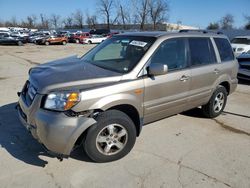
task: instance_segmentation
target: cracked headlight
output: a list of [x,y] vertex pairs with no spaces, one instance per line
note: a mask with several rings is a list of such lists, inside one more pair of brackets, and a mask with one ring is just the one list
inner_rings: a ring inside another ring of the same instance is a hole
[[54,93],[50,93],[47,97],[44,106],[45,109],[60,111],[65,111],[70,109],[77,104],[80,100],[80,96],[79,92],[52,92]]

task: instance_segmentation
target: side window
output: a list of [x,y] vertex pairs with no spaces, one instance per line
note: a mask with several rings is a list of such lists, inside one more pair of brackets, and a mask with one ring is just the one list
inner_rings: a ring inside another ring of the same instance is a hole
[[210,38],[189,38],[189,43],[190,55],[191,65],[194,66],[205,65],[209,64],[214,63],[216,62],[216,58],[215,54]]
[[169,71],[174,70],[185,68],[187,67],[187,63],[185,43],[185,38],[174,38],[176,39],[171,39],[167,40],[162,43],[151,58],[151,63],[157,63],[169,65],[168,66]]
[[214,38],[215,42],[219,52],[220,56],[222,62],[233,60],[234,60],[234,56],[232,48],[230,44],[227,39],[221,38]]

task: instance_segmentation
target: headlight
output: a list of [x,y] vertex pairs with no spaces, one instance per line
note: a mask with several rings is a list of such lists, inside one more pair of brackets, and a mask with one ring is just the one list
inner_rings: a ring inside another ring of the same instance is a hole
[[238,52],[243,51],[244,51],[244,48],[238,48],[237,51],[240,51]]
[[80,100],[80,94],[77,92],[53,92],[55,93],[50,93],[47,97],[45,103],[44,108],[52,110],[63,111],[69,110],[70,109],[77,104]]

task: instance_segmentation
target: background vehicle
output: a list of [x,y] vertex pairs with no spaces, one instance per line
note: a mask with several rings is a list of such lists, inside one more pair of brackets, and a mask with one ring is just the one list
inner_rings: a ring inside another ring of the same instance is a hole
[[239,63],[239,67],[238,78],[241,79],[250,81],[250,53],[246,53],[244,54],[243,54],[237,57]]
[[57,36],[51,35],[53,36],[46,37],[36,40],[36,44],[43,44],[47,45],[54,44],[61,44],[66,45],[68,41],[67,37],[60,35],[55,35]]
[[25,39],[21,37],[13,36],[9,33],[0,33],[0,44],[9,45],[11,45],[12,44],[21,46],[22,45],[25,43],[26,43],[26,39]]
[[236,55],[237,56],[238,56],[243,53],[250,53],[250,36],[240,36],[235,38],[231,41],[233,49]]
[[89,34],[90,33],[92,35],[106,35],[107,36],[110,32],[110,30],[108,29],[93,29],[95,30],[90,30]]
[[83,39],[83,43],[86,44],[97,44],[102,42],[108,38],[101,35],[91,35],[91,37]]
[[89,38],[92,36],[87,32],[83,32],[81,33],[70,34],[70,37],[68,39],[69,42],[76,43],[82,43],[84,39]]
[[145,32],[124,34],[113,36],[94,48],[80,59],[75,56],[40,65],[31,69],[29,73],[29,78],[20,94],[18,110],[20,120],[27,128],[46,148],[59,157],[69,156],[73,148],[80,145],[91,159],[98,162],[106,162],[120,159],[129,153],[135,144],[136,139],[144,125],[181,112],[198,107],[202,108],[204,115],[209,118],[214,118],[221,114],[227,102],[227,96],[235,90],[238,82],[237,78],[238,64],[229,41],[224,35],[211,33],[191,32],[186,31],[177,33],[155,32]]

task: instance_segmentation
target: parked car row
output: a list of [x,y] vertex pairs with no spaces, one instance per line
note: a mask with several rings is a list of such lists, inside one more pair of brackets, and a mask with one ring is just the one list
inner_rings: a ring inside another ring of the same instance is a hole
[[58,31],[60,32],[52,31],[36,31],[32,32],[26,31],[0,31],[0,38],[1,36],[0,44],[6,44],[10,45],[13,44],[18,45],[22,45],[25,43],[34,43],[40,45],[61,44],[65,45],[69,42],[70,43],[92,44],[96,44],[100,43],[118,33],[119,32],[115,32],[111,33],[110,30],[104,29],[99,29],[97,30],[92,30],[89,32],[83,32],[79,31],[71,33],[72,32],[66,31]]

